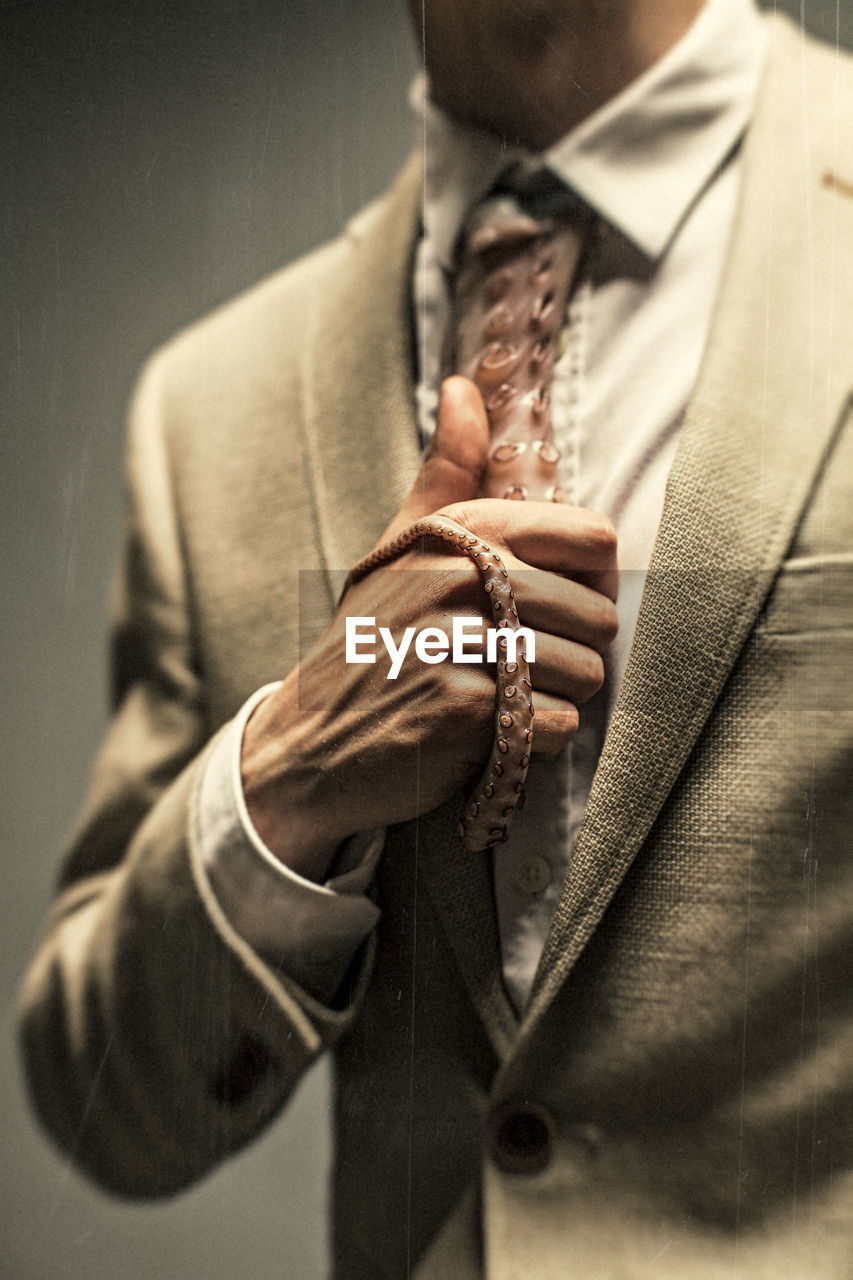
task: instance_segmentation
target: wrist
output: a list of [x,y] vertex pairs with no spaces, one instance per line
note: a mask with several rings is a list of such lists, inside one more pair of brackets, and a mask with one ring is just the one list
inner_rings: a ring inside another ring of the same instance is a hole
[[287,868],[307,880],[322,884],[326,879],[337,849],[343,840],[352,833],[340,820],[340,808],[323,802],[319,794],[322,769],[311,748],[310,739],[294,710],[298,705],[298,676],[293,673],[256,705],[245,724],[241,743],[239,791],[249,824],[268,851]]

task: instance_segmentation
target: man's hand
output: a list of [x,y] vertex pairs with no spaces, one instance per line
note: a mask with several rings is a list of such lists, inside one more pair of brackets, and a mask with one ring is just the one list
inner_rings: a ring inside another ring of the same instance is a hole
[[[243,784],[250,816],[261,838],[294,872],[322,882],[339,843],[355,832],[400,822],[429,811],[465,786],[486,762],[493,732],[494,680],[486,665],[424,664],[410,651],[395,680],[388,680],[386,665],[346,663],[346,616],[374,617],[397,640],[407,628],[439,627],[447,633],[452,615],[480,616],[488,627],[491,619],[479,574],[469,561],[443,545],[411,550],[386,567],[375,570],[348,591],[328,629],[280,688],[257,707],[245,730],[242,759]],[[556,504],[475,498],[490,440],[481,394],[468,380],[454,376],[444,384],[435,438],[411,491],[378,545],[396,536],[416,520],[439,511],[478,535],[497,551],[509,571],[522,624],[536,631],[534,753],[556,754],[576,732],[579,707],[599,689],[605,676],[601,654],[616,634],[616,540],[610,521],[585,509]]]

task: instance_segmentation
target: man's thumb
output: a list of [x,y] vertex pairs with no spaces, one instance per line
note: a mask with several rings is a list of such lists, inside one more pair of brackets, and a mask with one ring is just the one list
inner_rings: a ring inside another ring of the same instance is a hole
[[398,533],[413,522],[451,503],[464,501],[476,497],[487,458],[489,439],[489,426],[481,394],[473,382],[461,376],[452,376],[442,384],[435,434],[425,454],[422,466],[409,493],[392,524],[393,533]]

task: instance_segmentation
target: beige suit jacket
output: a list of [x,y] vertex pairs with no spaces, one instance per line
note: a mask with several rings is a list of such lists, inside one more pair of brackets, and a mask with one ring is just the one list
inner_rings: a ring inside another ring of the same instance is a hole
[[[771,22],[770,63],[746,149],[744,194],[708,350],[675,461],[635,645],[528,1011],[519,1024],[504,993],[487,859],[461,856],[453,834],[456,805],[391,832],[378,883],[383,919],[331,1009],[261,960],[230,928],[199,871],[194,804],[209,741],[250,692],[299,658],[299,569],[314,571],[303,597],[303,635],[322,627],[333,607],[332,576],[371,547],[417,470],[409,284],[419,200],[418,163],[339,239],[181,336],[151,362],[136,400],[130,442],[128,553],[116,636],[119,707],[23,998],[23,1039],[35,1103],[54,1136],[98,1181],[123,1194],[168,1194],[201,1176],[271,1121],[306,1066],[326,1046],[336,1046],[338,1083],[334,1250],[340,1277],[465,1277],[609,1280],[839,1279],[853,1275],[850,944],[853,921],[851,742],[853,738],[853,507],[850,502],[853,362],[853,77],[848,62]],[[534,1104],[549,1141],[540,1172],[510,1173],[495,1134],[502,1115]]]

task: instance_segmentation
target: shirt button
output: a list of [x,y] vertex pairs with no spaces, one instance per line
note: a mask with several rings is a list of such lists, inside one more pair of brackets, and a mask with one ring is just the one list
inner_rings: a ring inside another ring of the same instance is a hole
[[551,882],[552,870],[551,864],[543,857],[539,855],[529,855],[522,859],[517,869],[516,876],[516,884],[521,891],[531,895],[543,892]]
[[555,1130],[553,1119],[547,1111],[535,1103],[509,1104],[497,1112],[493,1120],[491,1149],[494,1162],[503,1172],[515,1174],[530,1174],[540,1172],[550,1164],[553,1157]]

